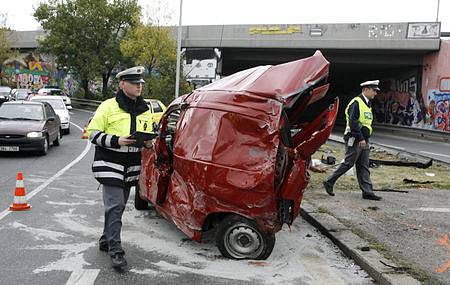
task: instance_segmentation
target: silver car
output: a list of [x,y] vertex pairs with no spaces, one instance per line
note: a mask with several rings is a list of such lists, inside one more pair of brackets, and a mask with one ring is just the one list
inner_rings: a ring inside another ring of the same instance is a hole
[[66,93],[64,93],[61,89],[55,88],[43,88],[38,90],[38,95],[51,95],[60,96],[63,100],[68,110],[72,109],[71,102],[71,100]]
[[65,134],[69,134],[70,132],[70,116],[69,112],[62,99],[61,96],[43,95],[45,96],[36,95],[31,98],[30,101],[46,102],[50,104],[53,108],[56,113],[60,118],[61,122],[61,128],[63,133]]

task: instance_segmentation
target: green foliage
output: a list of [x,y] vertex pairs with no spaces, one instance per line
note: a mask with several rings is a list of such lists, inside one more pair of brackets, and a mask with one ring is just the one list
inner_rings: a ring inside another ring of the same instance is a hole
[[[151,23],[146,25],[139,25],[128,34],[121,43],[121,48],[122,52],[126,57],[134,59],[135,63],[144,66],[148,69],[149,76],[145,79],[146,83],[144,87],[143,94],[144,98],[152,98],[160,100],[167,105],[174,99],[176,74],[176,44],[170,32],[170,28],[161,26],[156,26]],[[180,84],[180,94],[184,94],[191,91],[189,86],[183,77]]]
[[107,93],[107,83],[113,69],[121,64],[122,58],[120,47],[120,41],[130,28],[136,26],[139,21],[140,9],[136,0],[68,0],[64,1],[50,0],[46,3],[41,3],[35,11],[34,16],[41,25],[48,33],[47,37],[40,41],[40,49],[55,56],[58,66],[66,66],[79,79],[87,97],[89,97],[88,82],[100,74],[103,81],[103,92]]
[[[145,79],[146,81],[143,91],[142,95],[146,98],[151,98],[161,100],[167,107],[174,98],[175,92],[176,70],[176,59],[172,59],[174,60],[162,61],[158,70],[154,70],[153,74],[152,74]],[[191,87],[184,78],[181,78],[180,83],[180,95],[186,94],[192,91]]]
[[9,35],[10,35],[10,31],[11,30],[6,27],[6,16],[2,14],[0,14],[0,85],[3,85],[2,74],[3,62],[7,60],[9,58],[15,55],[15,51],[11,50]]
[[161,68],[164,63],[176,59],[176,44],[170,33],[170,27],[154,26],[149,24],[147,25],[139,25],[128,34],[121,43],[121,49],[124,55],[130,58],[133,58],[136,63],[144,65],[148,68],[149,73],[151,74],[155,68],[157,69]]

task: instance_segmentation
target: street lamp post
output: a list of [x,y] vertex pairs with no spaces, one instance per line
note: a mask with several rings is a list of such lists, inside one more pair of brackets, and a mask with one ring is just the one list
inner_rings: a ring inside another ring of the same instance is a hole
[[439,18],[439,12],[440,4],[440,0],[437,0],[437,7],[436,22],[440,21],[438,20]]
[[183,0],[180,0],[180,4],[179,21],[178,29],[177,46],[177,54],[176,65],[176,69],[175,98],[178,98],[179,94],[180,78],[180,71],[181,51],[181,46],[182,26],[182,6]]

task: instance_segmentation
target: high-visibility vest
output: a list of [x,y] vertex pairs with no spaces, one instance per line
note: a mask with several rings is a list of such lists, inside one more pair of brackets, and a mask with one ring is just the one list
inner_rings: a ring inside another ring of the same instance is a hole
[[[141,159],[140,148],[131,146],[122,146],[118,147],[113,145],[111,142],[121,136],[130,135],[132,118],[130,114],[120,108],[115,98],[112,98],[105,101],[98,107],[94,116],[88,126],[91,142],[96,145],[95,150],[94,161],[92,165],[92,169],[94,176],[101,184],[121,186],[132,186],[137,185],[139,179],[141,164]],[[151,112],[148,110],[138,115],[135,119],[136,131],[147,132],[152,132],[153,129]]]
[[[88,131],[95,130],[100,130],[111,135],[124,136],[130,134],[131,120],[131,115],[120,108],[115,98],[110,98],[102,103],[97,109],[93,118],[88,127]],[[149,110],[136,117],[136,131],[147,132],[152,132],[153,128],[153,124],[151,112]]]
[[348,110],[351,105],[356,101],[358,102],[359,108],[359,122],[361,126],[361,127],[365,127],[369,129],[369,134],[372,134],[372,123],[373,119],[372,108],[367,106],[366,104],[361,97],[360,98],[359,96],[352,99],[347,106],[345,110],[346,120],[346,125],[345,134],[346,134],[350,132],[349,117]]

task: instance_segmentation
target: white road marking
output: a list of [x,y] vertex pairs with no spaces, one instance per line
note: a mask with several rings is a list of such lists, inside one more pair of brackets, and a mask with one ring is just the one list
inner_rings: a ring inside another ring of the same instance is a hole
[[405,148],[395,146],[391,145],[377,143],[378,145],[389,148],[400,150],[404,150]]
[[446,213],[450,213],[450,208],[431,208],[421,207],[419,208],[415,208],[411,210],[415,210],[429,212],[435,212]]
[[450,155],[441,154],[439,153],[435,153],[424,151],[418,151],[425,154],[435,155],[437,156],[450,157]]
[[79,285],[94,284],[95,281],[100,271],[99,269],[88,269],[84,270],[79,270],[72,272],[72,273],[69,279],[66,284],[67,285]]
[[[89,140],[86,141],[86,146],[84,150],[77,158],[60,170],[54,175],[50,178],[48,179],[42,184],[35,189],[33,190],[26,196],[27,200],[29,200],[43,190],[51,183],[77,163],[87,154],[91,147],[91,144]],[[1,220],[7,216],[12,212],[8,208],[1,212],[0,213],[0,220]],[[71,122],[72,126],[73,125],[82,131],[84,129]]]

